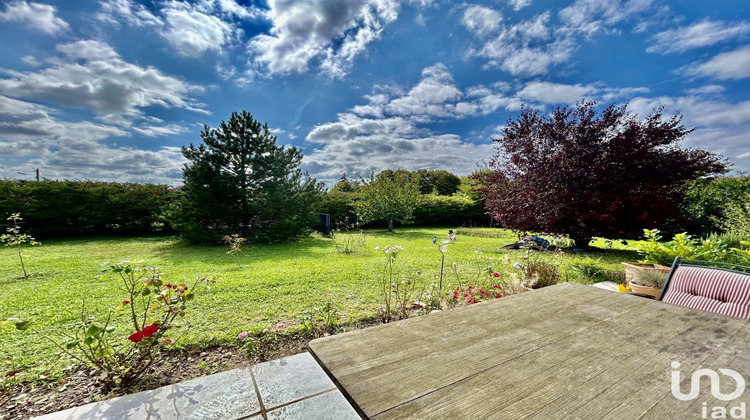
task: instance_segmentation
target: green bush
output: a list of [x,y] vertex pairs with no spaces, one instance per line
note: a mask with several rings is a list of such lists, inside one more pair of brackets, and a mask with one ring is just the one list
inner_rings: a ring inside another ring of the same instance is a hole
[[490,218],[484,214],[484,208],[481,202],[475,201],[463,196],[448,196],[424,195],[420,204],[414,211],[414,224],[422,226],[453,226],[486,225],[490,225]]
[[662,243],[659,230],[644,229],[644,235],[648,241],[637,251],[644,256],[644,262],[660,264],[670,266],[676,257],[687,259],[710,261],[744,265],[750,265],[750,241],[740,241],[740,247],[734,247],[721,236],[717,235],[705,239],[695,240],[690,235],[683,233],[675,235],[673,241]]
[[602,260],[597,258],[583,257],[584,258],[579,258],[570,263],[568,267],[575,275],[585,281],[595,283],[608,280],[608,274],[606,269],[602,265]]
[[36,181],[0,180],[0,217],[4,218],[13,213],[22,213],[24,217],[24,230],[38,237],[116,234],[146,234],[171,231],[171,227],[164,224],[159,215],[164,207],[175,199],[176,193],[172,188],[166,185],[85,181]]
[[727,230],[726,222],[727,220],[726,209],[738,206],[747,205],[750,192],[750,177],[724,177],[715,179],[703,179],[691,182],[680,208],[680,214],[676,219],[669,222],[663,227],[665,231],[676,233],[685,231],[703,237],[714,232],[719,232]]

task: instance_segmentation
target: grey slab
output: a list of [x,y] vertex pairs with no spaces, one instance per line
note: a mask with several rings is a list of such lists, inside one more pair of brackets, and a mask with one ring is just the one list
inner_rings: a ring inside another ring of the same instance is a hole
[[270,410],[277,406],[284,404],[325,391],[335,389],[334,384],[309,353],[302,353],[297,355],[267,362],[253,366],[252,368],[265,408]]
[[138,393],[124,396],[104,401],[93,403],[38,417],[35,419],[42,420],[84,420],[105,419],[118,420],[141,419],[147,418],[148,412],[148,404],[151,397],[152,391],[146,391]]
[[253,383],[249,368],[240,368],[160,388],[154,391],[150,404],[150,419],[168,420],[179,419],[233,419],[252,415],[260,412],[260,404]]
[[328,420],[332,419],[341,420],[359,420],[360,417],[338,390],[327,392],[323,394],[308,398],[274,410],[267,413],[267,419],[272,420]]
[[595,287],[606,290],[618,292],[618,288],[617,283],[610,281],[604,281],[597,283],[593,284],[593,287]]

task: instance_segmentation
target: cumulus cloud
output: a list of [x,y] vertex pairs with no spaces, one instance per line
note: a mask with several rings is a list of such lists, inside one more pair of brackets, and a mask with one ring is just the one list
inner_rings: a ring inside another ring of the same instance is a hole
[[497,31],[502,21],[502,16],[497,10],[482,6],[472,5],[465,9],[462,22],[467,28],[479,36],[484,36],[491,32]]
[[232,38],[233,26],[219,18],[194,9],[190,4],[182,2],[171,2],[167,8],[163,9],[166,24],[161,33],[180,55],[192,57],[197,57],[210,50],[221,51],[222,46]]
[[750,77],[750,46],[745,46],[732,51],[719,54],[704,63],[695,65],[687,69],[689,74],[711,77],[721,80],[734,79],[741,79]]
[[712,91],[711,93],[696,93],[674,97],[663,96],[659,97],[635,97],[629,103],[629,110],[636,113],[642,117],[651,113],[653,109],[663,106],[666,114],[680,112],[683,116],[683,124],[697,129],[685,139],[685,146],[704,149],[719,153],[733,161],[735,171],[750,171],[750,129],[750,101],[730,102],[714,96]]
[[156,106],[167,108],[181,108],[204,113],[203,105],[189,95],[200,92],[202,88],[166,74],[152,67],[142,67],[125,61],[107,44],[99,41],[88,40],[58,45],[57,50],[63,55],[47,59],[48,67],[36,71],[22,72],[2,69],[9,77],[0,78],[0,93],[18,98],[89,110],[98,115],[120,115],[137,116],[142,114],[141,107]]
[[680,53],[689,50],[713,45],[725,41],[738,38],[742,38],[750,33],[750,22],[726,23],[728,22],[704,20],[691,25],[661,32],[656,34],[652,38],[655,43],[646,50],[650,52],[665,54],[670,53]]
[[[173,184],[179,182],[183,160],[178,148],[164,147],[154,151],[112,146],[101,143],[104,139],[112,140],[129,136],[130,132],[115,126],[85,121],[66,121],[58,118],[52,108],[0,95],[0,155],[16,157],[0,167],[0,177],[17,177],[18,172],[33,173],[34,168],[43,168],[44,177],[63,179],[95,179],[102,180],[163,182]],[[154,125],[143,129],[159,130],[158,126]],[[182,128],[166,126],[176,131]]]
[[397,0],[360,0],[354,1],[344,0],[301,2],[290,0],[270,0],[266,17],[273,25],[269,34],[256,35],[250,42],[249,49],[254,56],[256,73],[282,74],[301,73],[309,69],[313,61],[319,61],[323,71],[334,77],[342,77],[352,65],[354,58],[363,53],[372,41],[379,38],[384,27],[397,18],[400,6]]
[[53,6],[41,3],[29,2],[23,0],[6,4],[5,10],[0,13],[0,21],[13,22],[18,22],[32,29],[44,32],[48,34],[53,35],[66,30],[69,26],[67,22],[56,16],[57,9]]
[[595,83],[586,85],[580,84],[574,84],[576,85],[548,82],[533,81],[526,84],[517,94],[522,99],[526,101],[548,104],[571,104],[583,100],[591,100],[599,102],[611,102],[623,98],[631,97],[638,94],[648,93],[649,89],[644,87],[636,87],[614,88],[605,86],[603,83]]

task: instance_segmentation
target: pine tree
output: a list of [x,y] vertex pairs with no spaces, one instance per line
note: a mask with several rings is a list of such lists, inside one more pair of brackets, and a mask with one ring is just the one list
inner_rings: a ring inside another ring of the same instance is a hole
[[205,126],[201,133],[202,144],[182,148],[183,155],[190,161],[183,170],[184,185],[181,198],[169,213],[170,221],[185,238],[197,242],[217,242],[223,235],[237,233],[245,237],[272,242],[282,241],[301,234],[316,224],[324,186],[298,169],[302,159],[301,153],[296,147],[276,146],[277,138],[271,134],[267,123],[262,124],[246,111],[232,113],[229,121],[222,121],[216,129]]

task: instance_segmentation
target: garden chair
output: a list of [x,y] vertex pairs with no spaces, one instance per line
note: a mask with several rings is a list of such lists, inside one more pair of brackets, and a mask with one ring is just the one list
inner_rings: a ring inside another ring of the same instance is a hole
[[750,319],[750,268],[738,265],[704,261],[683,259],[676,257],[662,290],[660,300],[664,302],[739,318]]

